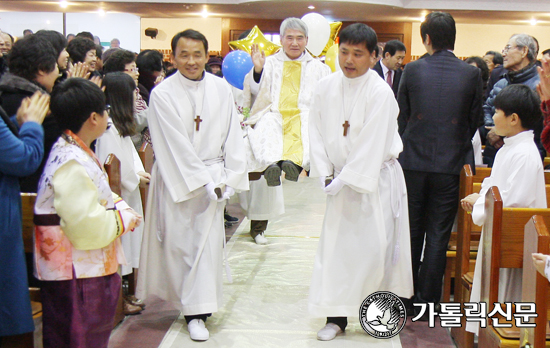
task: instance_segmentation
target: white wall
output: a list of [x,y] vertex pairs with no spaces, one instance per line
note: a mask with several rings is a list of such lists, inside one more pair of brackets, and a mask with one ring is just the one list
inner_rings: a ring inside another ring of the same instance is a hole
[[[88,31],[95,35],[99,36],[102,42],[110,42],[111,39],[117,37],[121,42],[121,47],[136,52],[140,52],[140,17],[131,14],[115,13],[108,13],[102,16],[96,13],[67,13],[66,34],[72,33],[76,34],[83,31]],[[30,29],[35,32],[41,29],[55,30],[59,32],[63,33],[63,13],[31,12],[0,12],[0,29],[9,33],[16,37],[22,37],[24,29]]]
[[[176,33],[189,29],[193,29],[199,31],[207,38],[209,46],[209,51],[221,51],[221,44],[222,22],[221,18],[141,18],[141,28],[140,32],[141,38],[141,49],[171,49],[171,40]],[[145,36],[144,31],[149,27],[158,29],[158,34],[156,39]]]
[[34,32],[42,29],[55,30],[62,33],[63,31],[63,24],[62,13],[51,12],[0,12],[0,29],[10,34],[15,37],[23,37],[23,30],[30,29]]
[[[457,31],[454,55],[463,57],[474,56],[483,56],[486,51],[493,50],[499,52],[503,49],[512,35],[518,33],[525,33],[536,37],[540,45],[540,52],[550,48],[550,26],[514,25],[494,25],[472,24],[456,24]],[[426,52],[421,40],[420,31],[420,22],[415,22],[412,27],[412,34],[411,55],[421,55]]]
[[88,31],[95,35],[99,36],[102,42],[109,42],[114,38],[118,38],[121,42],[120,46],[131,51],[140,53],[140,17],[131,14],[115,13],[108,13],[103,16],[95,13],[67,13],[67,34],[70,33],[76,34],[83,31]]

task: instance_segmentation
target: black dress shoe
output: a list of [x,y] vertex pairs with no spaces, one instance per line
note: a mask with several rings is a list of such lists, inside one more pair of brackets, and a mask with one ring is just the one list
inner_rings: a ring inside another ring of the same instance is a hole
[[281,168],[276,164],[272,164],[264,171],[263,175],[267,182],[267,185],[271,187],[278,186],[281,184],[280,178],[281,174]]
[[228,214],[229,213],[224,213],[224,218],[227,222],[231,223],[235,223],[239,221],[240,220],[236,217],[234,217]]
[[286,161],[282,161],[281,165],[282,171],[284,171],[286,175],[285,176],[286,180],[297,182],[300,174],[303,168],[299,166],[293,162],[288,160],[284,160]]

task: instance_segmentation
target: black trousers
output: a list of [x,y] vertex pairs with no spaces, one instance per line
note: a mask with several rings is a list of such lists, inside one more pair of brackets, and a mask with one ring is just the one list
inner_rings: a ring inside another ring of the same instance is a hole
[[[446,261],[446,251],[455,217],[458,209],[459,199],[459,175],[445,174],[418,171],[404,170],[404,174],[408,193],[408,198],[411,244],[411,248],[414,288],[415,294],[412,302],[419,303],[433,302],[438,304],[441,296],[442,284]],[[423,262],[420,262],[425,239],[425,246]]]
[[185,319],[187,324],[189,324],[189,322],[195,319],[202,319],[205,323],[207,319],[207,318],[211,316],[212,314],[210,313],[206,313],[208,314],[204,314],[194,315],[184,316]]
[[331,323],[338,325],[342,331],[345,331],[345,329],[348,323],[347,318],[348,317],[327,317],[327,319],[326,324]]

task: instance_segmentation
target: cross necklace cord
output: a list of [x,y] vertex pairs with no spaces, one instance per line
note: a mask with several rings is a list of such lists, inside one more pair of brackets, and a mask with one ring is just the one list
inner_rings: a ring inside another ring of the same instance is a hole
[[198,109],[195,101],[185,87],[184,86],[184,90],[193,109],[194,113],[197,116],[194,118],[195,126],[195,130],[199,132],[200,126],[200,124],[203,120],[200,116],[202,109],[204,101],[204,86],[199,85],[198,87],[197,100],[198,100],[202,101],[199,103],[200,109],[199,108]]
[[349,127],[350,127],[350,122],[349,124],[348,120],[351,116],[351,113],[353,110],[357,101],[357,98],[354,100],[351,108],[349,117],[346,117],[345,98],[346,93],[345,95],[344,84],[347,82],[344,80],[342,84],[342,102],[343,114],[345,122],[342,125],[344,129],[343,134],[344,137],[347,136]]

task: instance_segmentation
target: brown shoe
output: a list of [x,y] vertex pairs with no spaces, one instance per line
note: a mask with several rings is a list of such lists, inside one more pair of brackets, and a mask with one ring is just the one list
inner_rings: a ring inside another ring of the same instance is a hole
[[129,303],[135,306],[138,306],[144,309],[146,305],[145,305],[144,301],[135,297],[135,295],[127,295],[125,298]]
[[123,309],[125,315],[133,315],[140,314],[143,309],[141,307],[133,305],[129,302],[125,300],[124,301]]
[[260,172],[250,172],[248,173],[249,179],[249,181],[255,181],[260,179],[262,175],[262,173]]

